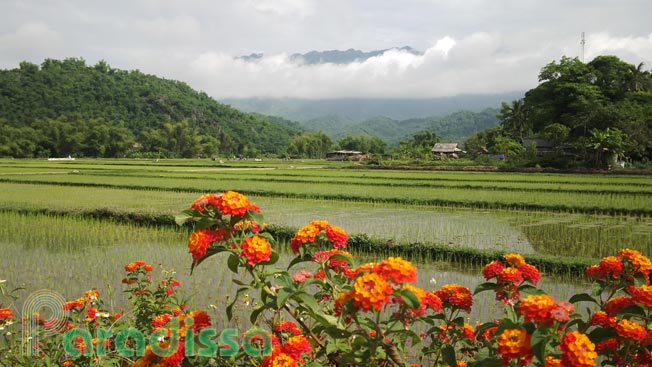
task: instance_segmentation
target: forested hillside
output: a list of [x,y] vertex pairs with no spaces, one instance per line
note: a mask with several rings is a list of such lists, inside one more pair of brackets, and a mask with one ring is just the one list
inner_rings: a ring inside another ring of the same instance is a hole
[[132,156],[191,157],[220,155],[238,155],[283,154],[289,147],[293,137],[301,132],[300,126],[286,120],[245,113],[219,103],[204,93],[195,91],[185,83],[160,78],[140,72],[115,69],[102,60],[91,67],[82,59],[70,58],[62,61],[47,59],[40,65],[24,62],[16,69],[0,71],[0,156],[25,157],[59,157],[63,156],[114,157]]
[[[584,165],[608,167],[618,162],[640,162],[648,165],[652,160],[652,70],[645,70],[643,62],[636,65],[627,63],[614,56],[597,56],[592,61],[585,63],[576,58],[563,57],[559,62],[554,61],[543,67],[539,75],[540,84],[526,93],[525,97],[502,105],[499,115],[501,122],[499,127],[479,132],[466,141],[466,149],[474,153],[485,149],[492,153],[504,153],[518,158],[529,148],[543,159],[527,158],[530,164],[551,164],[559,166]],[[526,146],[534,138],[543,139],[548,146],[544,149]]]

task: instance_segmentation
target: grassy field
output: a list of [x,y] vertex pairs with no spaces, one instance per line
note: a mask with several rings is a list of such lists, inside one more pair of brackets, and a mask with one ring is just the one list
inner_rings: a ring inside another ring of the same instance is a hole
[[[56,289],[64,283],[71,294],[93,284],[117,295],[116,302],[120,303],[119,286],[121,267],[138,258],[178,269],[197,303],[217,305],[227,286],[222,269],[188,276],[189,257],[185,249],[185,231],[169,226],[171,216],[186,207],[201,193],[231,190],[247,193],[262,209],[267,223],[293,230],[312,220],[323,219],[342,227],[352,235],[366,235],[373,240],[372,252],[379,257],[391,255],[401,248],[444,246],[462,254],[456,265],[443,263],[435,253],[412,258],[420,267],[420,282],[426,288],[433,277],[438,283],[461,282],[472,288],[481,281],[477,262],[464,261],[465,251],[513,252],[561,260],[594,262],[625,247],[637,249],[649,256],[652,252],[652,179],[645,176],[499,173],[493,172],[393,171],[371,170],[320,161],[228,162],[203,161],[89,160],[62,161],[26,160],[0,160],[0,243],[4,256],[0,263],[4,272],[0,277],[31,289],[38,286]],[[583,285],[569,280],[574,274],[561,274],[563,279],[553,278],[545,284],[561,298]],[[201,292],[201,284],[210,284],[214,292]],[[132,223],[133,218],[148,218],[152,220]],[[484,316],[494,310],[479,310]]]

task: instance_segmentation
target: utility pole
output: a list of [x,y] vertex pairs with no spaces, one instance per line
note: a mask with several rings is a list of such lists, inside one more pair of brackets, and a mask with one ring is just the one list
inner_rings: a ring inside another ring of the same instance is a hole
[[585,44],[586,44],[585,37],[585,32],[582,32],[581,35],[581,39],[580,43],[581,47],[581,61],[584,62]]

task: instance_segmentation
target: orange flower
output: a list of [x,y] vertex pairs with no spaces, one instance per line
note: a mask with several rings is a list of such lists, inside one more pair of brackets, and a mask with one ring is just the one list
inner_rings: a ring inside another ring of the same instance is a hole
[[378,274],[374,273],[365,273],[357,278],[351,291],[351,297],[356,307],[361,308],[365,311],[372,309],[379,310],[389,301],[389,297],[392,293],[392,288],[390,283]]
[[546,356],[545,361],[545,366],[548,367],[563,367],[561,363],[561,360],[553,357],[551,356]]
[[12,310],[9,308],[0,308],[0,321],[1,321],[12,318],[13,320],[14,316]]
[[188,242],[188,247],[189,251],[192,255],[193,259],[196,260],[202,257],[206,254],[208,248],[213,242],[225,240],[225,233],[223,229],[217,231],[213,231],[208,229],[203,229],[193,232],[190,236]]
[[624,338],[639,341],[645,339],[647,335],[646,329],[641,325],[633,321],[624,319],[617,323],[616,328],[616,333],[620,336]]
[[218,200],[218,194],[205,194],[197,199],[192,203],[191,208],[199,211],[204,212],[209,209],[216,208]]
[[319,235],[320,231],[319,227],[316,226],[311,223],[299,229],[291,240],[291,247],[294,253],[299,253],[299,249],[301,245],[314,242],[317,235]]
[[310,343],[306,337],[302,335],[298,335],[290,337],[283,346],[283,352],[293,358],[297,360],[301,360],[301,355],[305,353],[310,353],[312,350]]
[[325,229],[326,236],[333,244],[334,248],[346,248],[348,237],[347,233],[341,228],[337,226],[328,225]]
[[529,295],[520,301],[518,305],[518,313],[523,316],[526,322],[532,321],[539,324],[546,325],[552,324],[550,312],[555,306],[555,301],[551,296],[545,295]]
[[471,291],[467,288],[460,285],[454,284],[449,284],[444,286],[439,290],[435,291],[434,294],[442,300],[443,306],[449,306],[458,307],[466,311],[466,312],[470,312],[472,305],[473,301]]
[[614,256],[610,256],[602,259],[600,262],[599,266],[602,277],[611,277],[616,279],[623,275],[623,268],[624,266],[622,260],[618,257]]
[[283,352],[282,347],[276,347],[272,350],[272,354],[264,358],[262,362],[259,367],[297,367],[297,361],[289,355]]
[[130,272],[132,272],[138,269],[140,267],[134,262],[130,263],[125,266],[125,271]]
[[[71,301],[64,303],[63,309],[66,310],[71,310],[79,308],[82,308],[84,305],[83,301],[79,299],[77,300]],[[0,320],[1,318],[1,311],[0,313]]]
[[225,215],[240,216],[240,217],[244,216],[247,212],[250,206],[249,202],[246,196],[234,191],[229,191],[222,194],[217,197],[216,204],[217,208]]
[[525,264],[526,263],[523,257],[519,254],[509,253],[511,254],[506,254],[502,257],[507,261],[507,263],[515,267],[519,267]]
[[286,331],[293,335],[297,335],[301,334],[301,331],[294,322],[290,321],[282,321],[280,322],[275,324],[273,328],[276,331],[281,332]]
[[648,274],[652,269],[652,261],[638,251],[629,249],[623,249],[617,254],[624,259],[628,260],[633,266],[636,271],[644,274]]
[[255,235],[255,236],[246,238],[241,245],[242,251],[241,257],[242,256],[246,257],[249,265],[254,265],[261,262],[269,260],[272,253],[271,246],[265,238]]
[[652,307],[652,286],[648,285],[643,285],[639,287],[631,286],[627,288],[628,293],[631,295],[635,303],[640,303],[648,307]]
[[596,311],[592,316],[590,321],[590,325],[596,325],[606,327],[615,327],[616,323],[616,317],[609,317],[607,313],[604,311]]
[[502,362],[504,366],[508,365],[510,360],[515,359],[522,361],[528,361],[532,358],[533,354],[531,347],[531,337],[526,330],[518,329],[506,329],[498,338],[498,344],[497,353],[502,355]]
[[595,346],[586,335],[581,333],[578,331],[573,331],[565,334],[562,338],[560,348],[562,351],[561,361],[564,366],[575,367],[585,367],[594,366],[595,360],[597,354],[595,351]]
[[375,271],[383,277],[397,284],[401,284],[407,282],[417,282],[416,268],[408,261],[404,260],[399,257],[390,257],[381,262]]

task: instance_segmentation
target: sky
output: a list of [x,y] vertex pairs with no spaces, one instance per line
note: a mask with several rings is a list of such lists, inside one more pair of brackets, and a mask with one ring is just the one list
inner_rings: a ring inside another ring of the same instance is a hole
[[[644,70],[652,70],[652,0],[221,0],[114,0],[110,1],[42,0],[0,0],[0,69],[14,69],[22,60],[40,64],[46,59],[83,58],[89,66],[103,59],[115,68],[133,70],[181,81],[216,98],[255,97],[338,98],[342,97],[425,98],[472,94],[488,94],[526,90],[536,87],[540,68],[565,56],[582,58],[581,33],[585,33],[584,58],[586,62],[599,55],[614,55],[631,64],[645,63]],[[348,64],[305,64],[289,56],[312,51],[357,49],[364,51],[388,49],[409,46],[423,52],[419,55],[393,50],[367,60]],[[254,62],[246,62],[236,56],[263,53],[264,57]]]

